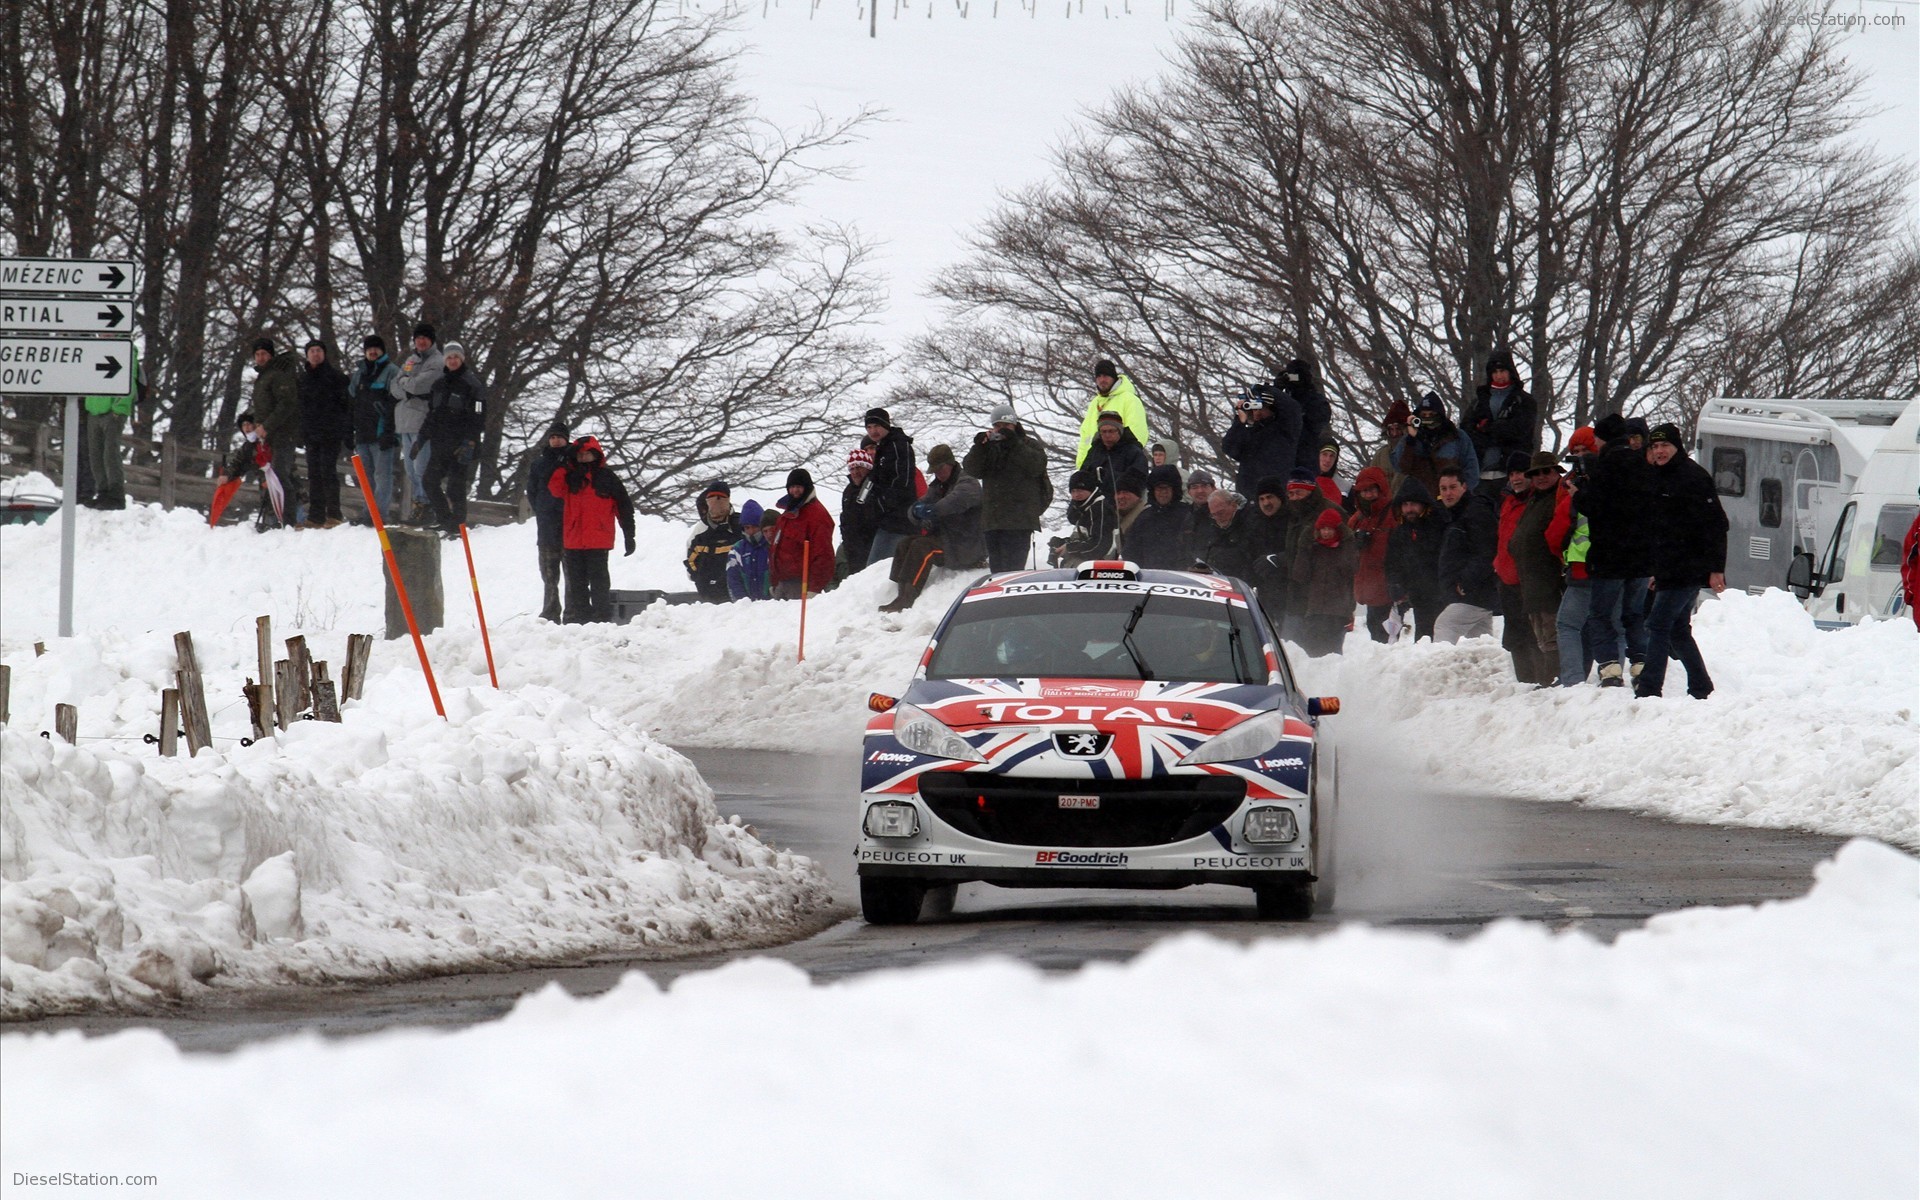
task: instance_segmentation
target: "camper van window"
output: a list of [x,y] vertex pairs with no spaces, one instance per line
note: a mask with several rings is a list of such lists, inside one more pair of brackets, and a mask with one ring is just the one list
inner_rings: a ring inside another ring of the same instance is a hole
[[1715,448],[1712,453],[1712,472],[1719,494],[1726,496],[1744,496],[1746,489],[1746,450],[1738,448]]
[[1915,518],[1916,513],[1920,513],[1920,506],[1908,505],[1886,505],[1881,509],[1875,529],[1869,568],[1878,571],[1894,571],[1899,569],[1904,539]]
[[1760,524],[1766,528],[1780,528],[1783,518],[1783,485],[1779,479],[1763,478],[1760,482]]

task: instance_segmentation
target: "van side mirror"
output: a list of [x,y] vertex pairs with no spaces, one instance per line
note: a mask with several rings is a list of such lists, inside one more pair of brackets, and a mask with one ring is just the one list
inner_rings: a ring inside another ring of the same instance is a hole
[[1814,559],[1811,553],[1803,551],[1795,554],[1790,563],[1786,578],[1786,587],[1798,598],[1804,601],[1811,596],[1818,596],[1823,590],[1823,583],[1814,570]]

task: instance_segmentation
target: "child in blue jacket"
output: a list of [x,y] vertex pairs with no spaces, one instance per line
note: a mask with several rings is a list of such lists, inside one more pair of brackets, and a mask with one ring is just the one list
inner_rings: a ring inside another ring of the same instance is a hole
[[745,535],[729,552],[726,569],[726,578],[731,599],[765,600],[771,597],[769,572],[771,547],[765,529],[778,519],[778,511],[763,510],[757,501],[749,499],[741,510],[741,523]]

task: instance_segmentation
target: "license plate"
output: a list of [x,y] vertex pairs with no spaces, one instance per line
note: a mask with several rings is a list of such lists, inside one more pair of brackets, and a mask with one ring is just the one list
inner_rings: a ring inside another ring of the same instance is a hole
[[1100,798],[1096,795],[1059,795],[1058,800],[1058,807],[1062,809],[1098,809],[1100,805]]

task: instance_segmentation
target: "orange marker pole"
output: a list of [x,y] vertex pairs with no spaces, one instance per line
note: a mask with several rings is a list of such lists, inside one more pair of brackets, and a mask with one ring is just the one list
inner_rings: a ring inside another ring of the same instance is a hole
[[810,540],[803,542],[802,587],[798,652],[797,662],[804,662],[804,648],[808,594],[808,570],[810,562]]
[[351,459],[369,515],[375,527],[398,598],[421,663],[426,682],[437,713],[445,719],[446,714],[410,602],[371,484],[361,457],[356,453]]
[[492,685],[498,691],[499,685],[480,593],[467,527],[463,522],[459,527],[470,576],[474,600]]

